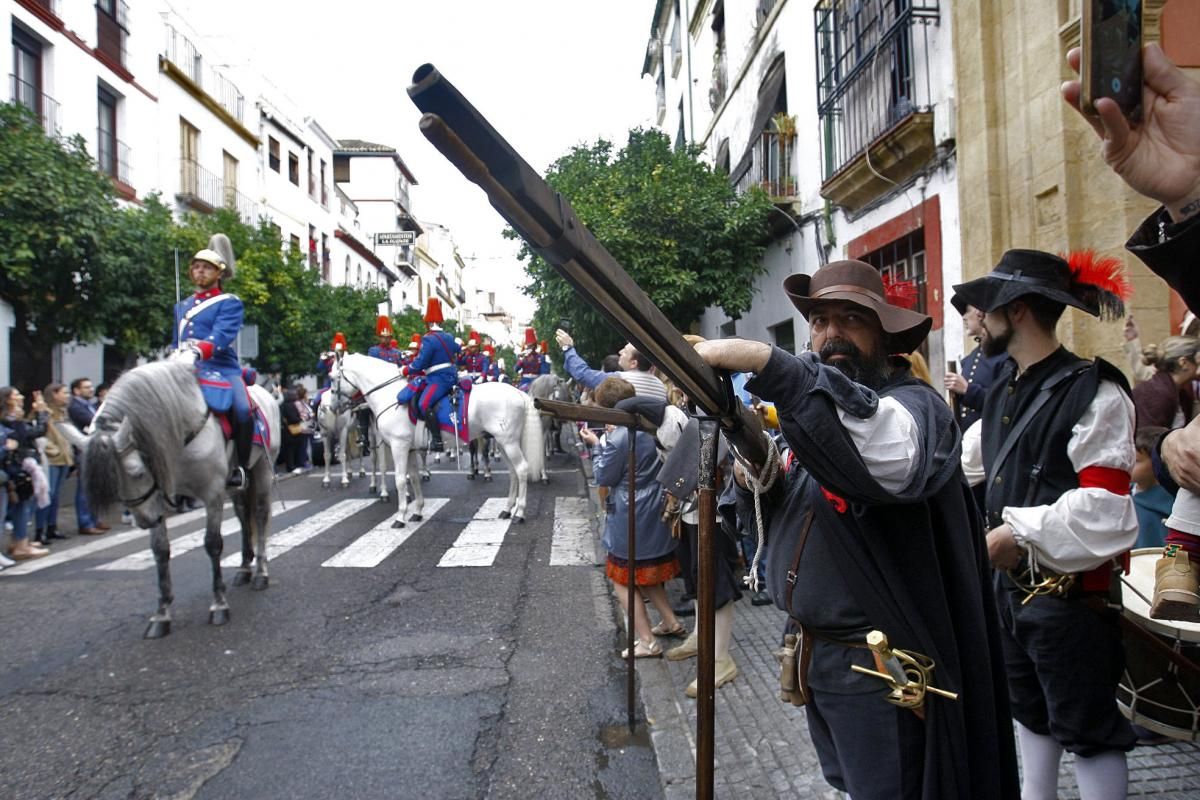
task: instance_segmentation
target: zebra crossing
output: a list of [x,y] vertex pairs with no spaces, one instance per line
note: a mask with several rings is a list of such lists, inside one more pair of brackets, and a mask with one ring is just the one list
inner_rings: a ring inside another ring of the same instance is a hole
[[[26,575],[77,562],[88,572],[114,573],[146,571],[155,564],[147,532],[140,529],[113,533],[103,538],[58,550],[46,558],[25,562],[0,572],[0,585],[4,578]],[[307,498],[275,503],[272,509],[275,525],[268,544],[268,557],[273,561],[331,531],[354,526],[356,517],[379,505],[375,497],[340,500],[320,510],[313,510]],[[326,569],[368,569],[378,567],[407,543],[414,541],[432,523],[440,523],[439,514],[450,505],[456,517],[464,513],[462,498],[426,497],[422,520],[408,522],[404,528],[392,529],[393,513],[357,536],[319,566]],[[499,518],[507,505],[506,497],[484,497],[465,523],[459,518],[454,523],[464,526],[437,563],[438,568],[492,567],[509,534],[512,520]],[[593,566],[597,563],[588,500],[582,497],[556,497],[554,505],[549,564],[553,566]],[[204,558],[204,508],[170,517],[167,529],[172,533],[199,522],[200,527],[175,536],[169,542],[172,561],[195,550]],[[240,524],[227,502],[220,531],[223,538],[241,532]],[[129,544],[141,544],[141,548],[96,565],[95,557]],[[222,567],[237,567],[241,561],[240,547],[227,542]],[[280,516],[291,520],[296,511],[301,511],[300,519],[280,528]]]

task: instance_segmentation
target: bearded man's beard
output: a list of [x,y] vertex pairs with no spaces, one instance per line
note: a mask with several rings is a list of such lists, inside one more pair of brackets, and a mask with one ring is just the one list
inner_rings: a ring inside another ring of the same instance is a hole
[[828,364],[831,357],[841,355],[846,357],[832,364],[854,382],[875,390],[880,389],[891,375],[891,368],[882,348],[867,356],[852,342],[844,340],[831,340],[824,345],[819,354],[821,361]]
[[1012,329],[1010,325],[1002,334],[994,334],[985,328],[981,343],[981,348],[984,354],[990,357],[1006,353],[1012,338]]

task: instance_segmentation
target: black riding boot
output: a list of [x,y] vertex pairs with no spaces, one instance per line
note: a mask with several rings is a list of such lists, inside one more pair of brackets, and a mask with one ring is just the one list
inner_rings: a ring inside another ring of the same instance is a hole
[[429,452],[443,452],[445,449],[442,438],[442,434],[435,415],[431,413],[426,421],[426,427],[429,432],[430,436]]
[[234,416],[231,420],[233,428],[233,433],[237,462],[227,481],[227,488],[241,489],[245,487],[247,483],[246,469],[250,457],[254,427],[252,418],[241,422]]
[[360,454],[363,458],[370,456],[369,437],[369,432],[371,421],[371,413],[369,409],[361,409],[357,412],[358,434],[359,440]]

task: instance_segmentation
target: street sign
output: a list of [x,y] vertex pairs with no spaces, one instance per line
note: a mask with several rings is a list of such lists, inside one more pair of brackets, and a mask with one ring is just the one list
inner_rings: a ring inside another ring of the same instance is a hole
[[257,358],[259,354],[258,325],[248,324],[243,326],[238,335],[237,340],[237,351],[240,358],[247,359]]
[[381,233],[375,234],[375,242],[376,246],[408,246],[415,243],[415,232],[411,231],[397,231],[399,232]]

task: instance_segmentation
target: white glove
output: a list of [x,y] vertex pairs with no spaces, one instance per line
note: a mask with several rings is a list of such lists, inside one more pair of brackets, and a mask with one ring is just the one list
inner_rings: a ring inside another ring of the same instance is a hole
[[174,362],[182,363],[188,366],[193,366],[198,359],[199,353],[197,349],[190,346],[186,345],[174,351],[170,354],[169,359]]

